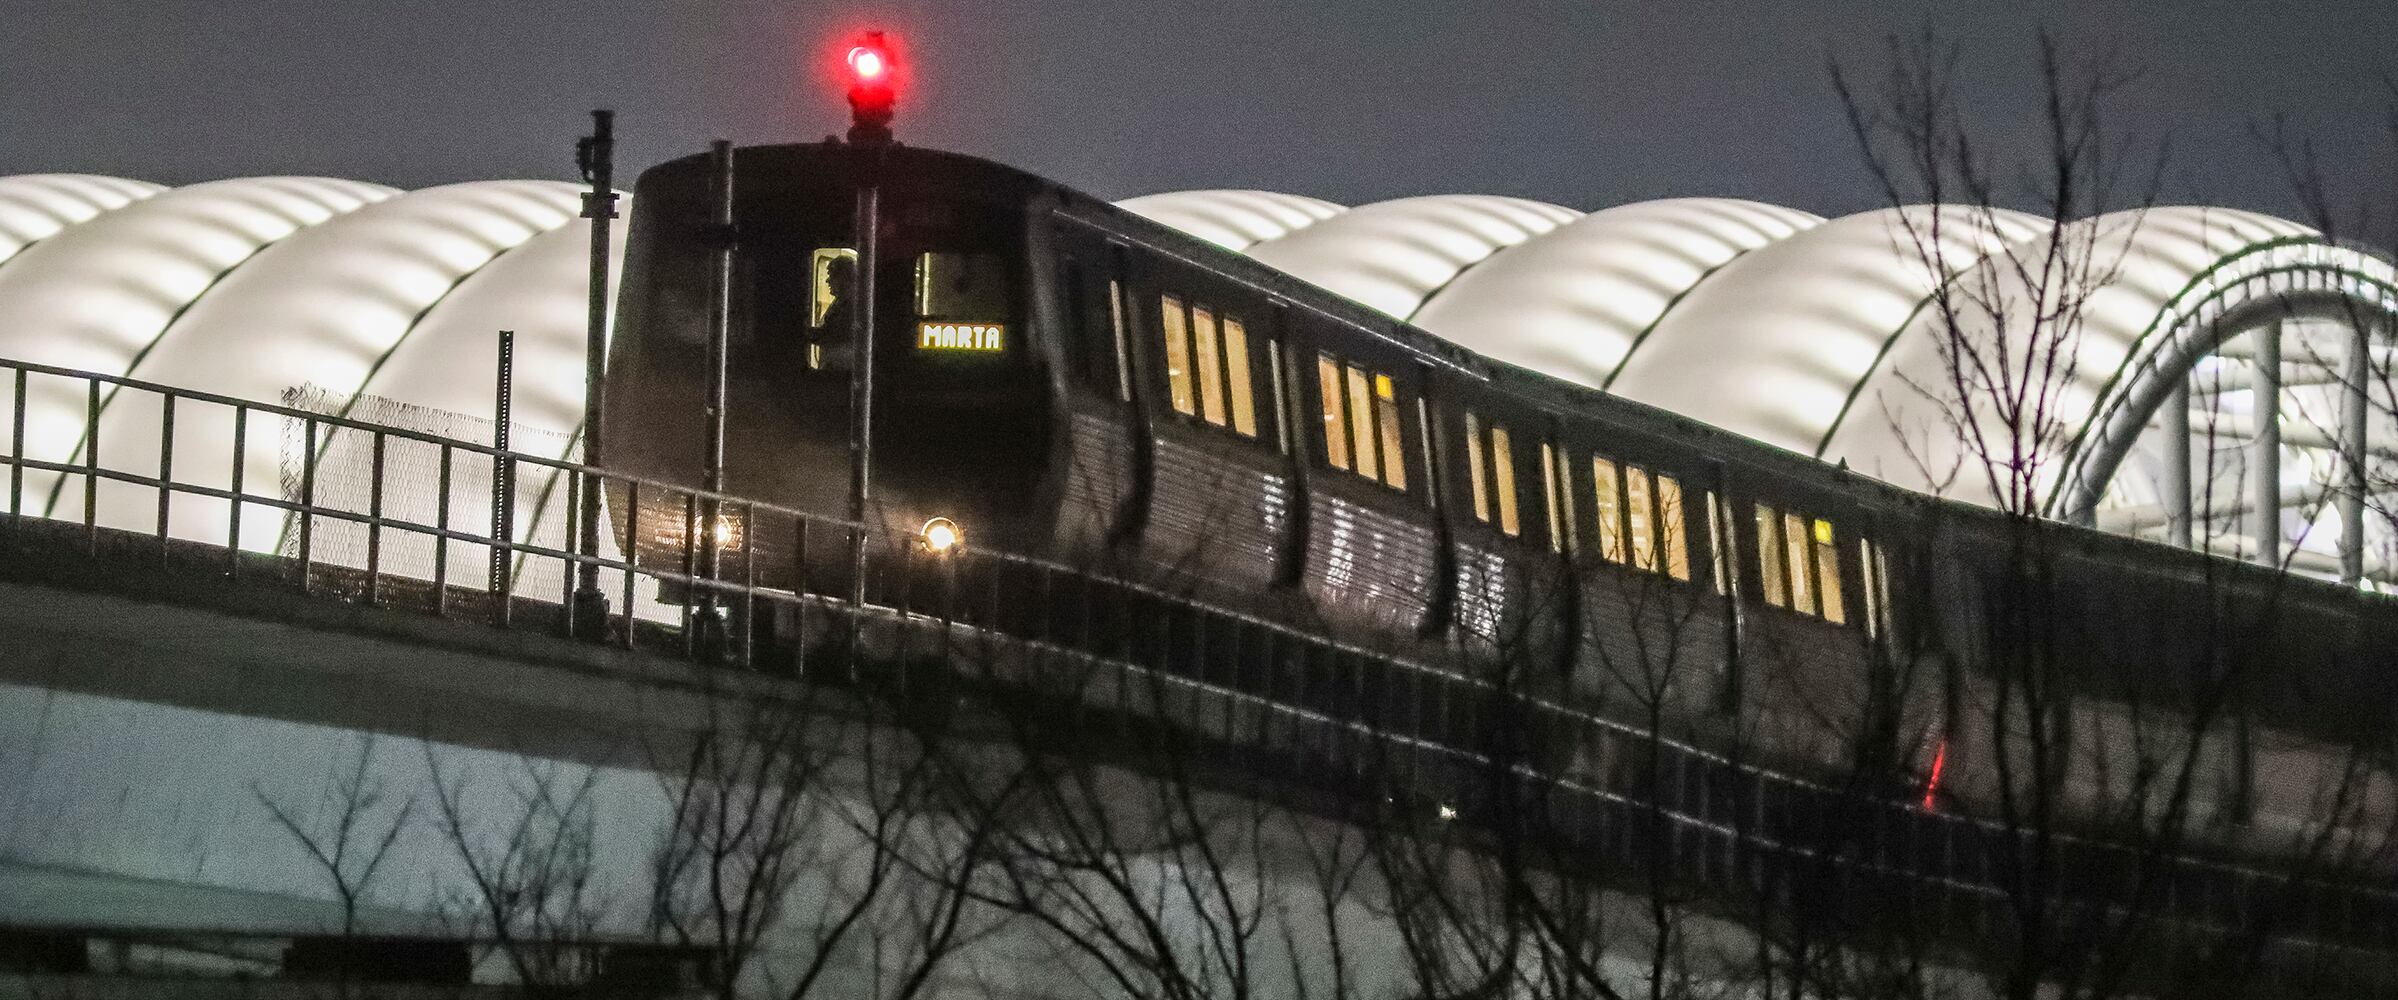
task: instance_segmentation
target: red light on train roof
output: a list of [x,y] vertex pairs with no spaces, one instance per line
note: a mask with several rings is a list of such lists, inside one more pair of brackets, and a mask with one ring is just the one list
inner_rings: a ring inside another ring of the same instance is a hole
[[845,56],[850,76],[847,96],[852,112],[851,143],[861,145],[880,145],[891,141],[890,128],[897,96],[898,58],[882,31],[868,31],[857,37]]
[[873,45],[861,44],[851,48],[847,60],[853,74],[859,81],[872,82],[881,80],[889,70],[888,54]]

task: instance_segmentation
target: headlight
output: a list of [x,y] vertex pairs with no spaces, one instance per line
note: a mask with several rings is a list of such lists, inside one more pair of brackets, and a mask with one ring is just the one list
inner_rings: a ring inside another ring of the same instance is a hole
[[962,529],[953,521],[945,517],[934,517],[926,522],[920,531],[920,541],[925,550],[938,555],[946,554],[963,543]]

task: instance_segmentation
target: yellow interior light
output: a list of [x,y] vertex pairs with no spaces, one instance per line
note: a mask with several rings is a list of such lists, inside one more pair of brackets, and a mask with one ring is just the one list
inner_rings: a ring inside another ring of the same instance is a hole
[[1833,543],[1833,525],[1827,520],[1818,519],[1814,522],[1813,531],[1817,543],[1828,545]]

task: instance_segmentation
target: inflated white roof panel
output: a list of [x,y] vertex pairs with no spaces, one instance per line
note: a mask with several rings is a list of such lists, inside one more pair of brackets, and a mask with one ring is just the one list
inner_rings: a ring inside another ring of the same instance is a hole
[[1409,198],[1366,205],[1248,248],[1249,254],[1260,261],[1397,318],[1411,317],[1431,294],[1499,251],[1545,234],[1580,215],[1573,210],[1529,200],[1488,196],[1449,195]]

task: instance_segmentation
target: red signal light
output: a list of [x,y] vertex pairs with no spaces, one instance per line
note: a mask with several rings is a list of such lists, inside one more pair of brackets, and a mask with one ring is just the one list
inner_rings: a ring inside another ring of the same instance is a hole
[[870,31],[857,38],[847,52],[846,61],[850,75],[848,95],[853,121],[849,136],[853,144],[878,145],[891,141],[890,124],[896,99],[895,79],[899,62],[881,31]]
[[862,82],[880,81],[888,71],[888,56],[878,48],[862,44],[853,47],[849,52],[847,60],[854,76]]

